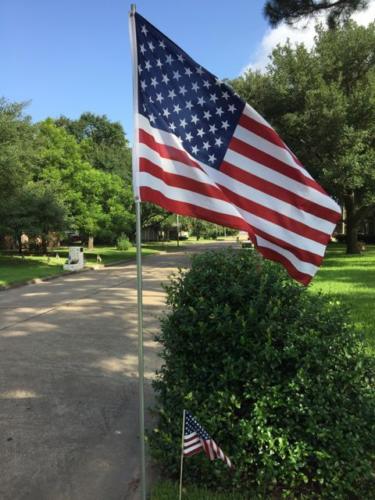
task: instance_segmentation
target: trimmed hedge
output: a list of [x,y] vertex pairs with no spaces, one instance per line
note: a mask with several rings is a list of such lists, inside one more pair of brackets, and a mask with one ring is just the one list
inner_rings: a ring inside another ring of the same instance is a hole
[[312,294],[289,278],[279,265],[263,260],[254,252],[247,250],[204,253],[193,257],[191,269],[175,275],[166,289],[169,309],[161,321],[161,332],[158,339],[162,346],[163,365],[154,384],[157,396],[158,426],[149,436],[153,455],[170,477],[178,477],[182,410],[189,408],[236,465],[231,471],[220,461],[211,462],[201,455],[185,459],[184,477],[186,481],[230,491],[238,489],[248,498],[370,498],[375,485],[372,470],[374,455],[374,367],[371,359],[367,358],[361,341],[342,306],[322,296]]

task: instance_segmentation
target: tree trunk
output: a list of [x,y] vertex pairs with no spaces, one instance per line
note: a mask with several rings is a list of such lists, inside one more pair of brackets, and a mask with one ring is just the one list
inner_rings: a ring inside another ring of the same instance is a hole
[[360,254],[360,249],[358,243],[358,238],[359,222],[356,216],[354,194],[354,192],[350,193],[351,194],[346,195],[344,199],[346,212],[346,242],[347,246],[346,253],[349,254]]
[[87,249],[90,250],[94,249],[94,236],[90,235],[89,236],[88,238]]
[[355,201],[354,192],[344,197],[344,200],[346,212],[346,223],[347,227],[346,232],[347,254],[357,254],[361,253],[360,245],[358,243],[358,235],[361,225],[365,220],[368,217],[375,213],[375,204],[364,205],[359,207],[355,205]]
[[347,233],[346,237],[347,249],[346,253],[349,254],[357,254],[361,253],[360,250],[358,243],[358,227],[357,227],[353,224],[354,225],[349,224],[348,220],[347,227]]
[[17,233],[16,238],[18,246],[18,252],[21,256],[23,252],[22,241],[22,233]]
[[46,234],[42,235],[42,253],[46,255],[48,252],[48,235],[44,235]]

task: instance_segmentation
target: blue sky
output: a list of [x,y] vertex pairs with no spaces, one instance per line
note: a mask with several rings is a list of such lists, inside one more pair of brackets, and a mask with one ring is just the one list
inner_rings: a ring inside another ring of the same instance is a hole
[[[106,115],[112,120],[121,122],[128,137],[132,138],[132,83],[128,25],[128,12],[131,4],[121,0],[0,0],[0,95],[12,101],[31,101],[27,111],[35,121],[63,115],[76,119],[84,110]],[[267,63],[270,52],[278,43],[284,43],[288,38],[293,42],[302,42],[311,47],[314,35],[314,21],[304,22],[294,29],[282,24],[277,29],[271,30],[264,19],[262,11],[265,0],[233,0],[229,2],[218,0],[140,0],[137,4],[137,11],[179,45],[197,61],[219,77],[234,78],[248,67],[263,69]],[[375,0],[370,0],[370,10],[355,15],[356,22],[366,25],[375,18]]]
[[[28,111],[36,122],[49,116],[56,117],[62,114],[76,119],[84,110],[107,115],[110,119],[122,122],[128,137],[132,135],[132,112],[131,69],[128,28],[128,11],[131,4],[118,0],[1,0],[0,12],[0,95],[14,101],[31,101]],[[267,24],[262,15],[263,0],[243,0],[231,2],[221,2],[217,0],[191,0],[187,1],[159,0],[142,0],[137,3],[137,10],[152,23],[177,43],[194,58],[219,77],[236,77],[249,62],[267,28]]]

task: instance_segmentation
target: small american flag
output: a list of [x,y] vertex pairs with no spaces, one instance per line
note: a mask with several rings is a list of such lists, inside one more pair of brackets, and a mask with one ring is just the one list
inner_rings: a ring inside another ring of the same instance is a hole
[[221,449],[209,435],[207,432],[191,414],[187,410],[185,413],[184,442],[183,454],[186,456],[191,456],[198,453],[203,450],[210,460],[219,459],[226,463],[230,468],[232,465],[230,459],[225,455]]
[[135,118],[135,161],[133,175],[135,196],[140,200],[154,203],[172,212],[203,219],[247,232],[258,250],[264,257],[281,263],[293,278],[306,285],[311,281],[323,259],[327,245],[341,214],[340,208],[311,176],[264,118],[245,102],[225,83],[198,64],[186,53],[139,14],[132,16],[133,57],[136,65],[138,107]]

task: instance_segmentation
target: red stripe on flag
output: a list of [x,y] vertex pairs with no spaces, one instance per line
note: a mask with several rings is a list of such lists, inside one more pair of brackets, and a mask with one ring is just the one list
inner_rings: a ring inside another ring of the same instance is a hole
[[274,129],[269,126],[265,125],[245,114],[240,117],[239,123],[241,126],[261,137],[266,140],[284,149],[291,155],[293,159],[300,167],[305,168],[301,162],[280,137]]
[[185,152],[175,147],[170,146],[163,144],[157,142],[154,137],[142,129],[139,129],[139,142],[145,144],[158,153],[161,157],[181,162],[187,165],[198,168],[202,170],[199,164],[190,158],[190,156]]
[[184,455],[187,456],[192,456],[201,452],[203,448],[202,447],[201,445],[200,447],[189,452],[188,453],[184,452]]
[[259,136],[268,141],[284,149],[289,152],[289,150],[285,148],[285,144],[278,135],[273,129],[263,124],[248,116],[249,115],[242,114],[239,121],[239,125],[254,133]]
[[220,213],[195,205],[181,201],[172,200],[153,188],[146,186],[140,186],[140,192],[142,201],[148,201],[159,205],[171,212],[178,213],[185,216],[190,216],[203,219],[211,222],[251,233],[254,233],[252,228],[243,218]]
[[296,269],[293,265],[287,258],[273,250],[269,248],[257,246],[258,251],[267,259],[281,263],[286,269],[290,276],[291,276],[298,281],[307,286],[309,284],[313,277],[310,275],[302,273]]
[[326,194],[322,187],[313,180],[308,177],[304,176],[302,172],[296,168],[292,167],[286,163],[265,152],[258,149],[234,137],[232,137],[228,148],[254,161],[282,174],[292,179],[308,186],[324,194]]
[[202,182],[177,174],[167,172],[157,165],[145,158],[140,158],[139,163],[140,171],[147,172],[156,177],[162,180],[168,185],[188,190],[209,197],[222,200],[230,203],[230,202],[221,189],[218,188],[213,185]]
[[208,456],[210,460],[214,460],[215,456],[212,449],[211,445],[210,440],[204,440],[203,442],[205,451],[207,456]]
[[190,446],[195,443],[200,443],[200,439],[198,435],[197,434],[190,437],[191,438],[186,437],[184,438],[184,442],[186,446]]
[[254,227],[253,230],[255,234],[269,241],[275,245],[286,250],[290,252],[301,261],[312,264],[315,266],[319,266],[324,258],[311,252],[299,248],[295,246],[288,242],[282,240],[273,236],[266,232]]
[[228,202],[261,218],[267,220],[295,233],[325,245],[329,240],[329,236],[326,234],[280,213],[254,202],[249,199],[237,194],[221,185],[220,189],[210,184],[205,183],[180,175],[167,172],[157,165],[145,158],[140,158],[140,171],[147,172],[156,177],[162,180],[167,184],[171,186],[188,190],[209,197],[222,200]]
[[267,220],[299,235],[325,245],[329,242],[330,236],[303,223],[295,220],[289,217],[258,203],[254,202],[249,199],[237,194],[223,186],[219,186],[229,200],[230,200],[238,207],[265,220]]
[[299,209],[335,224],[339,221],[340,216],[337,212],[302,197],[295,193],[263,179],[252,174],[227,162],[223,162],[220,167],[220,171],[233,178],[251,187],[283,201],[292,205]]

